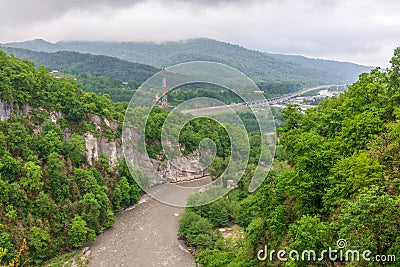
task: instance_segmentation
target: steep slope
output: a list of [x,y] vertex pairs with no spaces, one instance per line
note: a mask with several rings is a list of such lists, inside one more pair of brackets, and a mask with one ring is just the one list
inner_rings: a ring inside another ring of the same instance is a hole
[[[266,179],[256,193],[247,194],[247,184],[252,175],[244,176],[237,190],[231,191],[228,196],[206,205],[187,209],[181,219],[179,233],[190,244],[197,247],[196,262],[204,266],[377,266],[381,255],[385,255],[386,263],[379,266],[400,266],[395,258],[399,256],[400,240],[400,154],[400,55],[400,46],[391,61],[391,68],[384,71],[374,69],[369,73],[365,73],[341,95],[321,102],[317,107],[309,109],[304,113],[297,105],[290,105],[281,113],[286,123],[278,128],[279,140],[274,162]],[[206,194],[200,193],[190,198],[187,203],[199,203]],[[336,255],[327,257],[326,250],[338,247]],[[339,254],[348,255],[339,258]],[[219,230],[223,227],[222,236]],[[350,251],[355,252],[352,257]]]
[[37,51],[50,52],[54,52],[59,51],[59,49],[56,44],[49,42],[46,41],[42,39],[35,39],[33,40],[21,42],[15,42],[7,43],[6,46],[17,48],[27,49]]
[[[79,85],[71,78],[54,78],[42,67],[37,69],[32,62],[19,60],[0,51],[0,220],[0,266],[11,266],[10,261],[19,262],[21,266],[42,266],[46,260],[56,255],[84,245],[88,239],[94,239],[102,230],[114,224],[114,211],[136,202],[141,195],[141,191],[128,170],[125,161],[116,158],[121,155],[120,142],[120,122],[123,117],[124,106],[113,102],[105,96],[82,92]],[[20,246],[23,253],[18,255]]]
[[373,67],[369,67],[358,65],[358,64],[328,60],[313,58],[309,58],[299,55],[285,55],[279,54],[265,53],[265,55],[272,57],[276,59],[298,64],[304,67],[323,71],[350,81],[356,80],[360,72],[368,72]]
[[[337,83],[347,83],[355,80],[336,72],[333,73],[318,69],[305,67],[299,64],[278,59],[257,51],[253,51],[239,46],[204,38],[175,42],[167,42],[159,44],[142,42],[86,42],[74,41],[51,43],[41,40],[5,44],[5,46],[16,47],[45,51],[50,51],[69,50],[87,53],[107,55],[135,62],[152,65],[157,67],[195,60],[209,60],[224,63],[232,66],[242,71],[258,82],[300,82],[307,85]],[[353,72],[360,73],[368,70],[368,68],[361,66],[357,66],[350,65],[354,68]]]
[[[133,80],[139,83],[143,82],[154,74],[160,70],[148,65],[147,65],[130,62],[113,57],[98,55],[84,54],[71,51],[60,51],[52,53],[35,51],[19,48],[2,47],[2,50],[19,58],[23,59],[27,59],[35,62],[38,66],[42,65],[49,68],[58,69],[73,74],[84,74],[96,76],[101,76],[122,81],[129,81]],[[40,48],[44,46],[37,46]]]

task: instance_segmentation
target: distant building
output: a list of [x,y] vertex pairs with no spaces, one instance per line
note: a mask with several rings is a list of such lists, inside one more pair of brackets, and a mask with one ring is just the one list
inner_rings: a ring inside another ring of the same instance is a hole
[[62,77],[63,75],[59,70],[55,69],[54,69],[49,72],[52,76],[53,74],[53,77],[58,78]]

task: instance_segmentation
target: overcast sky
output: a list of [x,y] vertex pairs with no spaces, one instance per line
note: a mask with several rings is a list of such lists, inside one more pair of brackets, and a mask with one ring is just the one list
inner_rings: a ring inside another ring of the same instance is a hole
[[395,47],[400,46],[400,1],[396,0],[239,0],[232,1],[214,0],[70,0],[54,1],[50,0],[0,0],[0,43],[40,38],[53,42],[61,40],[145,41],[170,41],[201,37],[207,37],[236,44],[252,49],[263,51],[290,54],[299,54],[314,57],[356,62],[361,64],[387,67]]

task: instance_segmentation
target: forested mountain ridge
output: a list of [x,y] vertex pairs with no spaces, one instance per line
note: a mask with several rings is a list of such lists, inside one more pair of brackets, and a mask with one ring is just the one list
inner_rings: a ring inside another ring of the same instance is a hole
[[82,83],[82,89],[87,92],[94,92],[100,94],[108,94],[113,101],[122,102],[129,102],[137,88],[146,80],[160,70],[148,65],[130,62],[123,60],[117,58],[99,55],[84,54],[72,51],[61,51],[52,53],[36,51],[18,48],[0,47],[7,53],[15,56],[21,59],[26,59],[35,62],[36,66],[45,66],[48,71],[57,70],[55,74],[59,76],[66,75],[72,76]]
[[137,85],[142,83],[160,70],[148,65],[135,63],[113,57],[100,55],[84,54],[72,51],[60,51],[52,53],[34,51],[25,49],[6,47],[2,47],[0,48],[8,54],[11,54],[21,59],[27,59],[34,62],[38,66],[45,66],[50,70],[55,69],[74,75],[85,75],[100,76],[115,80],[124,81],[132,81]]
[[[44,67],[36,68],[33,62],[6,55],[2,50],[0,53],[0,134],[0,266],[41,266],[50,259],[58,255],[68,252],[75,255],[72,249],[85,245],[88,240],[94,240],[96,235],[114,224],[114,212],[134,203],[138,200],[142,193],[136,182],[140,182],[142,186],[147,186],[150,181],[139,172],[130,173],[124,158],[115,158],[123,155],[116,150],[121,147],[122,122],[128,103],[113,103],[108,96],[82,92],[80,84],[71,77],[54,78]],[[200,141],[207,137],[213,138],[217,145],[218,164],[226,158],[231,148],[229,140],[223,127],[212,120],[193,120],[182,130],[180,140],[183,145],[184,153],[190,153],[198,148]],[[155,108],[146,122],[146,142],[149,156],[159,159],[161,151],[160,141],[161,131],[160,126],[169,115],[169,111]],[[101,144],[108,146],[109,150],[101,149]],[[192,116],[175,114],[177,118]],[[137,119],[145,123],[140,115]],[[61,256],[61,261],[69,256]],[[252,139],[260,137],[255,134]],[[140,107],[138,112],[144,112]]]
[[[301,266],[397,266],[400,255],[400,88],[400,48],[396,48],[389,70],[376,69],[362,75],[346,92],[336,97],[322,101],[319,105],[304,112],[296,105],[290,105],[282,112],[286,122],[278,131],[280,138],[277,148],[276,159],[267,178],[255,194],[248,194],[247,185],[251,176],[251,168],[243,178],[238,189],[231,192],[228,196],[208,205],[187,209],[181,220],[179,234],[191,245],[197,248],[196,261],[206,267]],[[231,234],[223,238],[218,228],[229,226],[234,229]],[[345,253],[349,251],[359,251],[359,258]],[[328,257],[326,251],[330,248],[338,252]],[[189,200],[196,202],[204,197],[200,194]],[[364,251],[371,252],[365,259],[362,255]],[[315,251],[308,257],[301,253]],[[276,255],[281,249],[287,254]],[[377,262],[384,257],[386,262]]]
[[[367,73],[368,67],[363,68],[362,66],[352,63],[342,62],[331,60],[327,60],[314,58],[310,58],[299,55],[285,55],[281,54],[265,53],[266,55],[277,59],[294,63],[300,65],[304,67],[322,71],[333,74],[337,74],[337,77],[341,77],[345,80],[352,81],[356,78],[359,73],[360,69]],[[372,69],[372,67],[369,68]]]
[[[51,76],[44,67],[35,68],[33,62],[20,60],[0,50],[0,220],[0,266],[41,266],[47,260],[59,254],[84,245],[88,239],[93,240],[98,233],[114,224],[114,211],[136,202],[143,193],[129,172],[124,160],[120,159],[112,166],[109,158],[104,153],[95,158],[87,157],[93,152],[87,150],[86,138],[97,139],[106,139],[109,145],[121,136],[120,126],[127,105],[114,103],[106,96],[83,92],[78,84],[72,78],[64,77],[57,79]],[[136,173],[140,179],[144,179],[140,173]],[[19,256],[19,247],[24,251]]]
[[145,42],[95,42],[63,41],[55,43],[50,43],[43,40],[36,40],[17,43],[12,43],[4,44],[4,46],[30,49],[40,51],[53,52],[63,50],[67,50],[88,53],[106,55],[116,57],[126,60],[151,65],[157,67],[166,66],[189,61],[203,60],[214,61],[227,64],[240,70],[257,82],[279,83],[288,82],[295,82],[307,85],[342,83],[347,83],[355,81],[360,73],[371,70],[369,67],[345,63],[348,69],[345,73],[332,71],[328,68],[324,70],[320,70],[313,68],[305,67],[299,64],[278,59],[260,52],[246,49],[237,45],[216,41],[211,39],[201,38],[175,42],[167,42],[158,44]]

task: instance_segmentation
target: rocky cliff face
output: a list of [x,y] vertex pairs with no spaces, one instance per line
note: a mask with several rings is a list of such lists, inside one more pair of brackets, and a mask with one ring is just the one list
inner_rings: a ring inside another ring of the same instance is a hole
[[[86,157],[89,164],[93,164],[93,162],[99,159],[102,154],[106,154],[109,159],[111,166],[115,166],[119,158],[122,157],[121,138],[115,138],[114,140],[110,140],[104,136],[105,131],[116,135],[120,126],[117,122],[108,120],[97,115],[89,115],[89,119],[95,126],[95,133],[89,132],[83,134],[87,151]],[[5,101],[0,101],[0,120],[2,121],[10,119],[14,113],[19,116],[33,116],[31,111],[38,111],[47,115],[49,120],[55,122],[64,117],[61,112],[49,112],[46,110],[39,108],[33,108],[28,105],[18,106]],[[70,129],[65,129],[65,134],[64,141],[68,140],[71,135]],[[38,126],[34,131],[35,133],[40,134],[42,131],[42,127]]]
[[[144,175],[150,179],[153,185],[163,183],[166,181],[173,183],[194,180],[209,176],[208,171],[203,169],[199,161],[199,151],[195,151],[187,156],[186,158],[179,158],[172,161],[166,160],[163,161],[154,159],[149,159],[146,153],[135,151],[131,148],[140,142],[140,135],[136,133],[134,129],[125,129],[123,134],[124,140],[127,144],[125,144],[125,154],[128,161],[134,168],[140,170]],[[132,143],[132,145],[128,144]]]
[[13,105],[7,102],[1,101],[0,99],[0,119],[1,121],[8,120],[12,116],[14,109]]
[[104,154],[108,157],[111,166],[116,166],[118,159],[122,157],[123,153],[122,148],[122,142],[121,138],[117,138],[111,139],[105,137],[104,134],[107,131],[115,136],[117,135],[121,125],[117,122],[106,119],[97,115],[90,115],[89,117],[90,121],[94,124],[96,133],[88,132],[84,133],[84,138],[86,146],[87,152],[86,157],[89,164],[93,164],[93,162],[97,160]]
[[155,160],[152,160],[153,165],[156,169],[159,175],[160,175],[166,180],[173,183],[193,180],[203,178],[210,175],[207,170],[203,168],[199,161],[199,153],[197,150],[192,153],[186,156],[186,158],[179,158],[172,161],[166,160],[163,162]]
[[7,120],[11,118],[13,114],[15,114],[19,116],[29,116],[31,111],[33,110],[44,111],[38,108],[34,109],[29,106],[30,105],[25,105],[21,106],[12,104],[11,103],[0,100],[0,120],[2,121]]
[[[151,159],[151,164],[146,160],[147,156],[143,153],[125,151],[128,153],[135,153],[130,157],[132,160],[131,164],[137,169],[141,170],[145,176],[149,177],[153,182],[153,184],[158,184],[167,181],[175,183],[176,182],[188,181],[209,176],[209,174],[206,170],[202,170],[199,160],[199,152],[195,151],[185,159],[174,160],[174,162]],[[118,122],[107,119],[97,115],[89,115],[89,120],[95,127],[95,132],[87,132],[83,134],[84,139],[87,151],[86,156],[87,162],[92,165],[96,161],[104,154],[108,157],[111,166],[116,166],[118,159],[123,157],[122,138],[117,136],[121,126]],[[11,118],[14,113],[20,116],[32,116],[31,111],[35,110],[46,114],[50,120],[56,123],[59,119],[63,118],[63,114],[59,112],[49,112],[43,109],[37,108],[34,109],[27,105],[20,107],[0,100],[0,120],[7,120]],[[65,129],[65,140],[68,140],[71,135],[70,129]],[[138,142],[137,138],[132,132],[130,138],[131,142]],[[34,130],[38,134],[42,132],[41,125]],[[106,133],[116,136],[116,138],[110,138]],[[161,176],[163,179],[158,178]]]

